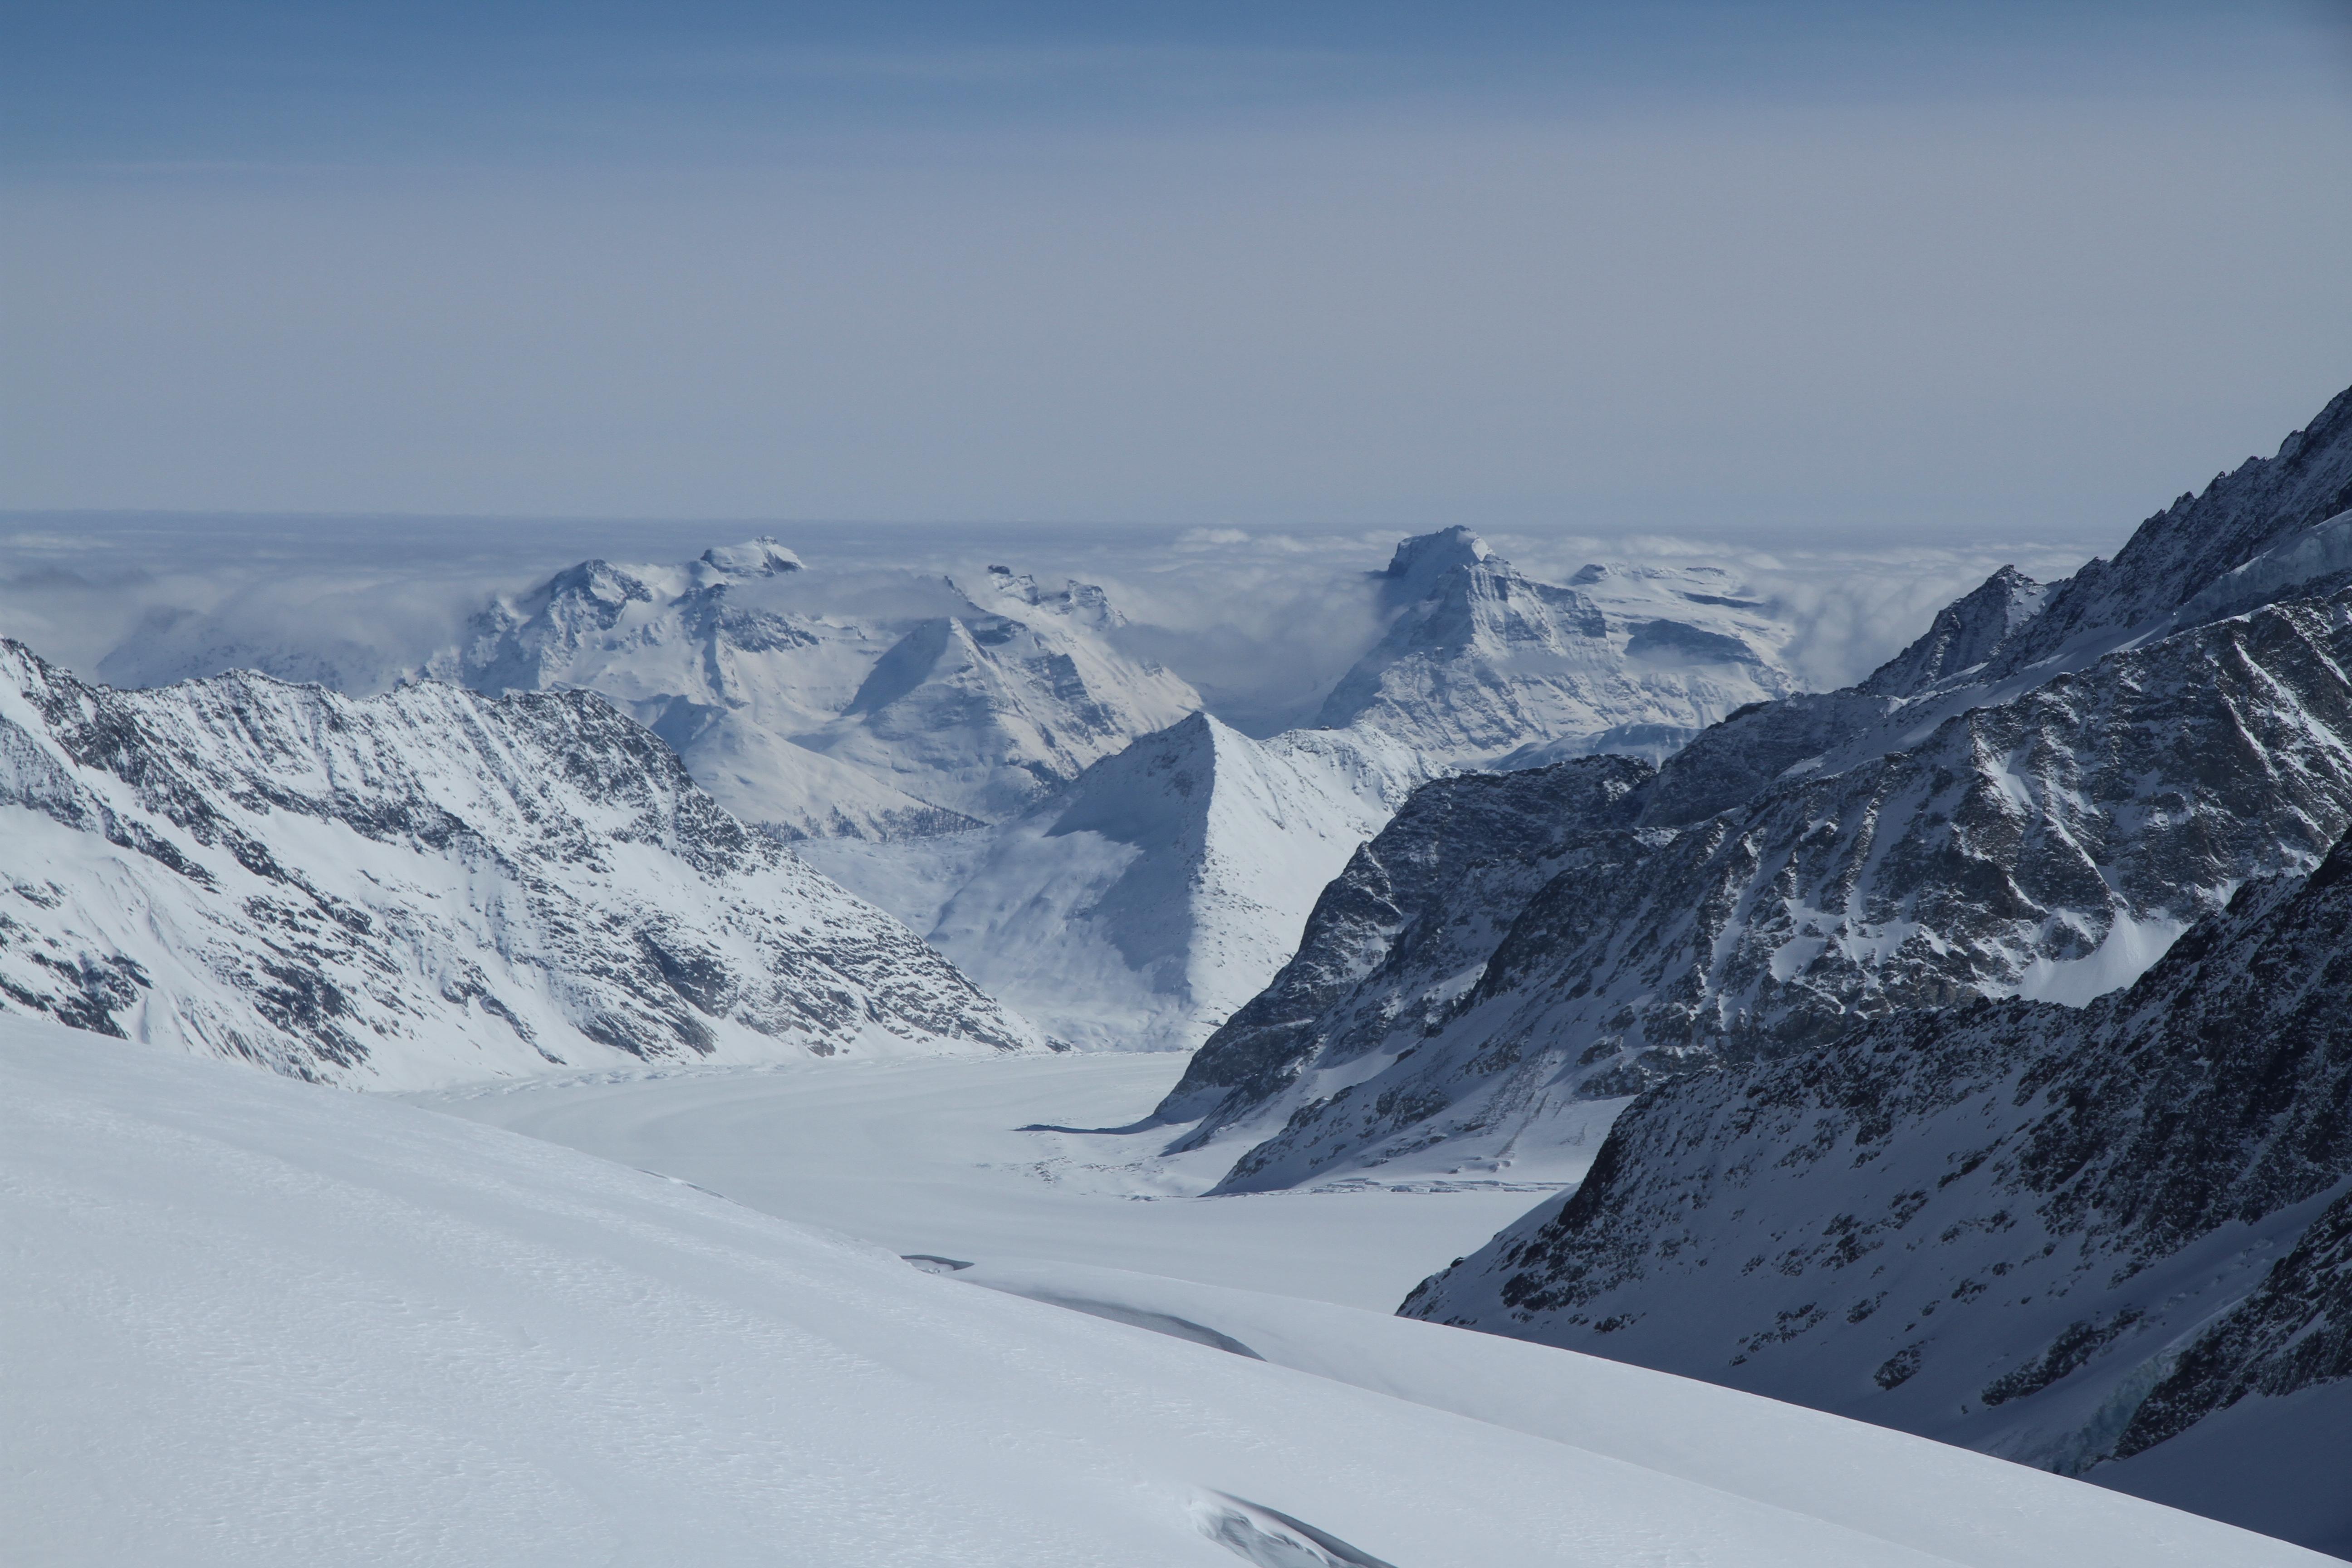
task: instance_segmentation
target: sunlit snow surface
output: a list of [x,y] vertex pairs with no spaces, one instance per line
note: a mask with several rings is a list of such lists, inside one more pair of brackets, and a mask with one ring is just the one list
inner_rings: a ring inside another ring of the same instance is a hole
[[[442,1115],[33,1023],[0,1023],[0,1188],[5,1189],[0,1499],[15,1561],[48,1563],[1203,1564],[1376,1562],[1397,1564],[2279,1563],[2322,1561],[2213,1524],[1998,1462],[1712,1388],[1527,1346],[1272,1297],[1186,1301],[1265,1341],[1264,1362],[921,1271],[866,1243],[809,1230],[687,1184]],[[843,1182],[862,1177],[855,1128],[838,1140]],[[1395,1392],[1357,1385],[1376,1355]]]

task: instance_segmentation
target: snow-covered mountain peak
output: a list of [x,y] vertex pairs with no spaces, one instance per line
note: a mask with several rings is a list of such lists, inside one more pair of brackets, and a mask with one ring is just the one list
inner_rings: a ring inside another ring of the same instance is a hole
[[1874,696],[1912,697],[1986,665],[2016,632],[2041,613],[2051,588],[2004,564],[1979,587],[1937,613],[1927,632],[1862,682],[1860,690]]
[[672,568],[582,562],[517,598],[497,600],[476,617],[467,643],[436,670],[487,692],[580,687],[603,692],[671,743],[729,809],[794,837],[886,837],[955,830],[1015,815],[1105,755],[1200,707],[1198,693],[1166,669],[1129,658],[1109,637],[1123,622],[1100,588],[1075,582],[1051,592],[1009,569],[992,570],[973,593],[936,574],[866,574],[838,584],[764,536]]
[[1399,542],[1387,567],[1380,574],[1384,600],[1391,605],[1409,605],[1426,596],[1446,573],[1492,561],[1499,566],[1509,566],[1478,535],[1465,526],[1455,525],[1430,533],[1410,537]]
[[1101,586],[1068,579],[1060,589],[1045,589],[1032,574],[1017,573],[1006,566],[992,564],[987,568],[986,591],[991,596],[1054,614],[1077,625],[1104,632],[1127,626],[1127,617],[1113,605]]
[[767,534],[737,545],[714,547],[704,552],[700,561],[733,577],[765,577],[805,569],[799,556]]
[[1192,1047],[1259,988],[1297,945],[1315,895],[1423,775],[1413,754],[1377,731],[1302,731],[1259,742],[1199,711],[1089,766],[1065,792],[997,828],[914,844],[814,843],[804,856],[911,921],[982,984],[1073,1044],[1124,1049]]
[[1739,707],[1784,695],[1796,684],[1773,657],[1788,634],[1760,601],[1740,595],[1728,574],[1708,569],[1589,565],[1576,575],[1584,587],[1549,584],[1525,574],[1465,529],[1402,541],[1383,581],[1390,595],[1418,590],[1396,615],[1381,641],[1341,678],[1323,702],[1317,724],[1329,730],[1370,723],[1443,766],[1536,765],[1592,752],[1622,751],[1662,755]]

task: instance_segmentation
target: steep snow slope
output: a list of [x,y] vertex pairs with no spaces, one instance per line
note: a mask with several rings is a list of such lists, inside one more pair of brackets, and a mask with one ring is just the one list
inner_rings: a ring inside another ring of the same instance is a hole
[[1516,752],[1516,765],[1611,750],[1662,755],[1734,710],[1793,690],[1795,683],[1773,658],[1790,633],[1760,603],[1739,595],[1719,570],[1587,566],[1565,587],[1539,583],[1519,573],[1467,529],[1457,527],[1402,542],[1381,580],[1382,595],[1395,616],[1381,641],[1342,678],[1323,704],[1318,725],[1334,730],[1368,722],[1419,752],[1436,770],[1487,764]]
[[1065,795],[969,844],[940,839],[916,846],[808,845],[802,851],[810,861],[910,921],[979,983],[1069,1043],[1098,1048],[1189,1049],[1263,986],[1297,944],[1313,898],[1418,778],[1416,759],[1370,728],[1340,734],[1304,731],[1258,742],[1201,713],[1092,765]]
[[565,692],[500,700],[433,682],[361,701],[247,674],[134,692],[82,685],[11,643],[0,647],[0,1006],[343,1083],[393,1087],[646,1060],[749,1060],[836,1052],[1013,1050],[1043,1043],[892,919],[852,898],[722,812],[655,738],[593,696]]
[[[2342,1283],[2352,1216],[2352,847],[2338,847],[2306,881],[2252,885],[2131,986],[2081,1011],[2015,1001],[1889,1019],[1798,1060],[1688,1079],[1639,1100],[1618,1123],[1587,1181],[1414,1291],[1404,1310],[1722,1382],[2128,1487],[2336,1552],[2352,1551],[2352,1499],[2343,1488],[2342,1420],[2352,1414],[2352,1301]],[[2232,1499],[2194,1479],[2221,1453],[2265,1482]],[[2164,1453],[2227,1410],[2233,1420],[2186,1460]],[[2332,1413],[2337,1440],[2314,1449],[2307,1435]]]
[[[0,1424],[12,1547],[33,1562],[264,1564],[332,1562],[1087,1564],[1533,1563],[1581,1559],[1749,1565],[2310,1563],[2308,1554],[2129,1500],[1734,1394],[1650,1386],[1615,1368],[1559,1374],[1587,1415],[1574,1445],[941,1278],[648,1174],[411,1109],[27,1025],[0,1025],[0,1169],[13,1268],[0,1283],[10,1354]],[[1716,1482],[1686,1477],[1739,1446],[1772,1457],[1793,1485],[1768,1501],[1743,1493],[1774,1461]],[[1656,1441],[1660,1403],[1705,1420],[1694,1457]],[[1620,1458],[1610,1430],[1621,1409],[1635,1423]],[[1987,1521],[1933,1535],[1952,1514]]]
[[[2252,877],[2308,868],[2352,816],[2352,595],[2284,601],[2153,638],[2130,625],[2106,627],[2124,646],[2071,671],[2066,662],[2088,647],[2088,611],[2077,613],[2068,657],[1995,679],[2010,645],[2038,624],[2037,587],[2011,573],[1964,600],[1864,688],[1774,703],[1719,725],[1664,764],[1630,815],[1613,805],[1590,850],[1601,870],[1556,877],[1479,952],[1464,956],[1448,1007],[1410,1018],[1329,998],[1287,1055],[1235,1038],[1211,1043],[1201,1069],[1256,1087],[1219,1119],[1279,1131],[1234,1167],[1235,1184],[1279,1184],[1401,1159],[1479,1161],[1591,1135],[1591,1116],[1575,1100],[1618,1097],[1715,1060],[1802,1050],[1869,1015],[1990,994],[2080,1003],[2131,981],[2185,928]],[[2259,560],[2326,556],[2336,474],[2352,467],[2340,402],[2278,459],[2223,482],[2221,500],[2190,508],[2212,522],[2224,503],[2298,508],[2325,523],[2280,542],[2247,524]],[[1434,890],[1412,918],[1438,924],[1484,916]],[[1218,1065],[1229,1047],[1253,1057],[1247,1071]],[[2168,513],[2142,530],[2171,537]]]

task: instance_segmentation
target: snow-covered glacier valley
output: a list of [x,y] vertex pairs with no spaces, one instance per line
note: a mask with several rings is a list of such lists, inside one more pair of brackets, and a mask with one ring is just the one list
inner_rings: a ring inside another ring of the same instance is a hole
[[[35,1021],[0,1018],[0,1214],[14,1266],[0,1283],[7,1341],[5,1494],[12,1552],[39,1563],[573,1563],[1354,1565],[1533,1564],[1594,1560],[1699,1565],[2291,1564],[2323,1561],[2287,1544],[1960,1449],[1617,1363],[1296,1297],[1103,1267],[898,1255],[691,1182],[419,1109]],[[856,1118],[763,1117],[736,1118],[739,1158],[817,1128],[836,1183],[887,1173]],[[1091,1110],[1097,1098],[1052,1090],[990,1101]],[[866,1075],[833,1061],[766,1077],[815,1082]]]
[[[68,1485],[40,1520],[133,1553],[236,1454],[282,1465],[289,1356],[353,1395],[315,1468],[340,1488],[366,1454],[455,1447],[474,1491],[456,1538],[634,1559],[703,1475],[702,1560],[733,1561],[764,1540],[888,1542],[878,1561],[1248,1561],[1260,1568],[1461,1562],[2309,1562],[2162,1502],[2333,1550],[2337,1522],[2290,1465],[2263,1490],[2195,1456],[2273,1450],[2335,1407],[2340,1154],[2311,1073],[2090,1025],[2220,942],[2260,951],[2230,973],[2326,966],[2326,936],[2214,932],[2268,917],[2352,822],[2342,408],[2157,518],[2118,555],[2048,584],[2002,566],[1853,685],[1811,691],[1801,602],[1687,552],[1527,567],[1455,527],[1328,565],[1315,655],[1254,672],[1170,634],[1147,586],[996,564],[828,563],[765,535],[659,566],[592,558],[443,609],[443,637],[270,640],[226,610],[151,614],[100,658],[101,685],[13,646],[1,688],[0,1013],[32,1142],[22,1252],[109,1314],[59,1315],[42,1283],[10,1300],[54,1352],[129,1357],[79,1434],[160,1399],[158,1506],[111,1520]],[[2196,1117],[2205,1142],[2142,1162],[2202,1192],[2055,1166],[2102,1138],[2000,1109],[2002,1095],[2123,1125]],[[215,1334],[257,1378],[241,1403],[123,1294],[133,1274],[265,1335]],[[1813,1289],[1945,1214],[1933,1302]],[[120,1177],[56,1152],[100,1124],[148,1152]],[[386,1522],[415,1493],[395,1465],[362,1527],[428,1561],[437,1547]],[[2029,1009],[2031,1047],[1938,1033],[1996,1003]],[[1489,1477],[1417,1513],[1424,1447]],[[175,1223],[286,1303],[265,1310],[170,1238]],[[1802,1178],[1849,1130],[1855,1163],[1821,1215]],[[2105,1058],[2163,1058],[2163,1103],[2134,1101]],[[45,1209],[130,1216],[90,1257]],[[343,1320],[386,1349],[305,1339],[288,1316]],[[320,1239],[367,1224],[386,1237],[374,1262]],[[2031,1202],[2042,1262],[2000,1250]],[[529,1419],[459,1396],[465,1380],[544,1412]],[[123,1194],[147,1178],[181,1189],[147,1218]],[[2137,1282],[2084,1283],[2110,1252]],[[232,1530],[217,1559],[269,1560]]]

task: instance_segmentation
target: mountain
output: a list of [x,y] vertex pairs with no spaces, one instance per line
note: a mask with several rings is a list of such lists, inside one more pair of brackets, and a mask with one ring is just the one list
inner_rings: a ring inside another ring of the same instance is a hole
[[1735,586],[1719,570],[1584,566],[1566,587],[1540,583],[1517,571],[1469,530],[1456,527],[1402,541],[1378,584],[1383,608],[1393,616],[1381,640],[1342,677],[1324,701],[1316,726],[1332,730],[1370,723],[1420,752],[1434,769],[1487,765],[1516,754],[1518,764],[1608,750],[1664,754],[1736,709],[1789,693],[1796,684],[1774,657],[1789,634],[1761,602],[1725,591]]
[[[1201,1149],[1255,1129],[1256,1138],[1279,1131],[1297,1106],[1320,1098],[1320,1077],[1331,1079],[1330,1103],[1344,1107],[1355,1095],[1349,1079],[1384,1064],[1361,1044],[1397,1040],[1404,1053],[1441,1026],[1489,953],[1530,900],[1557,877],[1607,878],[1620,832],[1632,819],[1654,769],[1635,759],[1604,755],[1512,773],[1461,774],[1422,786],[1379,835],[1358,850],[1317,899],[1295,956],[1208,1040],[1156,1113],[1163,1123],[1191,1125],[1173,1151]],[[1284,1186],[1303,1173],[1260,1157],[1264,1149],[1244,1157],[1228,1186]],[[1523,1112],[1536,1083],[1508,1071],[1493,1083],[1497,1103]],[[1312,1062],[1318,1089],[1300,1089],[1300,1066]],[[1507,1152],[1489,1163],[1507,1169]]]
[[906,575],[857,595],[803,569],[793,552],[764,538],[672,568],[615,566],[599,560],[565,570],[518,600],[498,600],[478,616],[463,647],[439,669],[467,685],[491,692],[574,687],[601,691],[672,743],[721,803],[747,820],[775,825],[793,837],[895,837],[950,831],[1011,816],[1060,788],[1091,763],[1200,707],[1198,694],[1166,669],[1126,658],[1106,636],[1122,622],[1099,588],[1076,583],[1054,591],[999,566],[969,594],[951,580]]
[[159,610],[100,662],[100,674],[121,686],[151,686],[244,668],[364,696],[425,676],[493,694],[572,689],[597,690],[680,752],[697,779],[736,816],[789,837],[910,838],[1015,816],[1097,760],[1200,708],[1200,697],[1180,678],[1119,649],[1122,617],[1099,587],[1073,582],[1055,590],[998,565],[967,585],[920,571],[813,571],[774,539],[762,537],[670,566],[581,561],[520,594],[494,595],[473,611],[454,644],[382,647],[317,633],[252,632],[247,618]]
[[0,644],[0,1005],[329,1082],[389,1088],[589,1067],[797,1058],[812,1054],[1018,1050],[1044,1043],[892,919],[860,902],[722,811],[656,737],[594,695],[560,691],[499,700],[433,681],[363,700],[244,673],[132,692],[84,684],[11,643]]
[[[1282,1185],[1407,1161],[1483,1164],[1591,1142],[1600,1101],[1718,1063],[1802,1052],[1880,1013],[2011,994],[2080,1004],[2134,980],[2180,931],[2254,878],[2308,869],[2352,819],[2352,596],[2337,581],[2246,564],[2327,559],[2352,447],[2351,394],[2266,465],[2252,465],[2146,524],[2116,563],[2174,561],[2184,517],[2240,544],[2211,560],[2236,584],[2268,573],[2281,601],[2168,632],[2211,588],[2172,579],[2134,595],[2110,567],[2091,572],[2097,592],[2056,584],[2032,607],[2038,586],[2006,573],[1938,617],[1927,636],[1860,688],[1770,703],[1717,724],[1633,790],[1558,831],[1579,838],[1584,861],[1554,876],[1498,923],[1480,899],[1415,886],[1402,920],[1493,933],[1456,956],[1443,1006],[1398,1013],[1377,973],[1323,997],[1282,1047],[1238,1032],[1213,1039],[1160,1115],[1172,1121],[1202,1113],[1202,1089],[1224,1085],[1214,1120],[1266,1136],[1235,1163],[1229,1188]],[[2068,631],[2053,645],[2035,627],[2069,605]],[[2288,509],[2256,523],[2231,507]],[[1455,857],[1478,853],[1475,826]]]
[[263,1568],[350,1562],[947,1564],[976,1568],[1260,1568],[1639,1560],[1670,1568],[1735,1563],[1758,1568],[2182,1568],[2315,1564],[2296,1548],[1982,1457],[1732,1392],[1508,1342],[1253,1292],[1182,1290],[1159,1318],[1207,1311],[1265,1343],[1267,1361],[921,1271],[875,1246],[773,1218],[679,1181],[368,1095],[343,1094],[19,1019],[0,1019],[0,1174],[10,1267],[0,1273],[10,1393],[0,1407],[0,1504],[17,1561]]
[[2352,845],[2344,845],[2307,878],[2251,883],[2129,986],[2080,1009],[2015,1000],[1884,1018],[1801,1058],[1689,1078],[1645,1094],[1618,1121],[1586,1181],[1418,1289],[1402,1310],[1412,1315],[1601,1353],[1823,1408],[2091,1479],[2336,1552],[2352,1552],[2352,1499],[2342,1487],[2342,1434],[2352,1416]]
[[1537,765],[1537,752],[1672,752],[1700,722],[1790,682],[1766,654],[1788,635],[1758,601],[1729,592],[1737,585],[1714,568],[1584,567],[1575,589],[1531,582],[1464,528],[1404,539],[1375,581],[1386,637],[1329,696],[1319,725],[1255,741],[1203,714],[1138,741],[1019,819],[982,832],[877,843],[837,841],[802,846],[810,863],[906,920],[983,984],[1071,1042],[1156,1048],[1196,1047],[1273,978],[1297,946],[1318,892],[1382,826],[1413,784],[1504,751],[1511,766]]
[[1912,698],[1982,669],[2017,631],[2039,615],[2048,596],[2048,587],[2005,565],[1974,591],[1938,612],[1927,633],[1860,684],[1860,690],[1870,695]]
[[1416,759],[1373,731],[1297,731],[1261,742],[1199,712],[1092,765],[1063,794],[1001,828],[908,845],[807,844],[803,858],[900,916],[982,985],[1041,1024],[1057,1039],[1097,1048],[1190,1049],[1259,989],[1297,946],[1313,898],[1420,778]]

